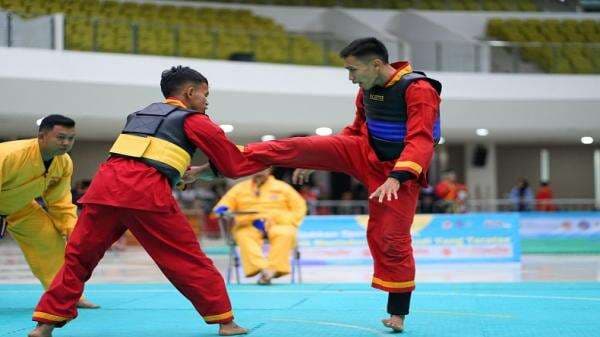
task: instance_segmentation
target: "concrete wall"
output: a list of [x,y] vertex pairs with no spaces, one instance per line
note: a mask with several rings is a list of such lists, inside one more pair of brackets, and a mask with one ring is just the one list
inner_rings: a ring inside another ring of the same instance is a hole
[[99,165],[108,157],[108,151],[112,145],[112,141],[94,141],[76,140],[73,149],[69,152],[74,164],[74,171],[72,180],[73,184],[82,179],[91,179],[97,170]]
[[[348,80],[347,71],[342,68],[285,65],[101,53],[63,52],[36,49],[0,48],[0,101],[0,137],[31,136],[32,121],[51,113],[61,113],[83,120],[80,139],[113,139],[127,114],[162,98],[159,88],[160,72],[173,65],[182,64],[198,69],[208,77],[210,83],[209,114],[218,123],[235,124],[233,136],[258,138],[267,133],[283,136],[295,133],[312,134],[317,127],[328,126],[337,131],[352,121],[354,114],[354,99],[358,88]],[[600,134],[600,97],[597,93],[598,75],[549,75],[450,73],[429,74],[443,83],[441,115],[444,135],[451,144],[475,139],[475,129],[484,127],[490,130],[488,138],[496,142],[546,141],[551,142],[577,142],[581,136]]]
[[539,157],[541,148],[538,146],[498,146],[497,153],[498,175],[497,173],[498,187],[497,198],[507,198],[508,194],[516,182],[517,178],[521,177],[526,178],[534,191],[539,184],[540,170],[540,162]]
[[511,146],[503,145],[498,146],[497,162],[498,166],[498,197],[503,199],[514,185],[518,177],[526,177],[535,192],[540,182],[540,149],[548,149],[550,158],[550,182],[557,198],[594,198],[594,190],[593,183],[594,179],[593,156],[593,151],[599,147],[591,146],[562,146],[544,144],[530,145]]

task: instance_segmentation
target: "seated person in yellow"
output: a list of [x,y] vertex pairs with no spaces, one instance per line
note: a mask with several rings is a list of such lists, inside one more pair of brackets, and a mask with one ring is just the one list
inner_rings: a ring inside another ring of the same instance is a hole
[[[236,216],[232,234],[235,241],[240,248],[243,269],[246,276],[250,277],[261,273],[258,284],[270,284],[272,278],[276,278],[290,273],[291,269],[290,261],[292,250],[296,244],[298,227],[306,214],[307,208],[305,200],[290,185],[271,176],[271,170],[267,169],[254,175],[248,180],[239,183],[227,192],[214,208],[215,213],[243,211],[257,211],[257,214]],[[269,239],[270,249],[266,258],[262,249],[264,236]]]
[[[76,223],[76,206],[72,203],[71,192],[71,178],[73,171],[73,165],[68,153],[73,146],[75,135],[75,123],[72,119],[59,115],[49,115],[41,121],[37,138],[5,142],[0,143],[0,218],[0,222],[7,224],[7,230],[20,247],[35,277],[39,279],[46,290],[63,264],[66,241]],[[81,308],[97,308],[98,306],[82,298],[77,305]],[[42,197],[46,207],[41,207],[35,199]]]

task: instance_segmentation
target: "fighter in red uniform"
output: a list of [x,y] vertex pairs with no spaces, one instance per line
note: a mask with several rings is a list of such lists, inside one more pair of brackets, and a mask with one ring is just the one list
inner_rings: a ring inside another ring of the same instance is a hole
[[51,336],[52,328],[62,326],[77,316],[76,304],[82,293],[86,281],[108,248],[129,229],[179,291],[191,301],[207,324],[220,324],[219,334],[224,335],[236,335],[248,332],[233,322],[233,313],[223,279],[211,261],[202,251],[194,233],[172,196],[172,187],[178,184],[193,181],[202,170],[199,166],[188,169],[192,155],[198,147],[210,160],[213,166],[227,177],[238,177],[247,175],[266,169],[263,164],[249,160],[226,137],[222,130],[204,113],[207,105],[208,83],[206,78],[192,68],[178,66],[162,72],[161,89],[167,101],[155,103],[128,116],[126,125],[110,151],[112,155],[100,167],[88,191],[80,201],[84,207],[66,248],[65,263],[50,287],[42,297],[33,315],[33,319],[39,325],[30,333],[30,337]]
[[[434,145],[440,136],[439,111],[441,83],[413,70],[407,62],[389,64],[387,50],[381,42],[373,38],[354,40],[340,54],[349,73],[349,79],[360,86],[356,102],[356,116],[354,122],[338,135],[291,138],[277,141],[249,144],[244,151],[251,158],[272,165],[343,172],[353,176],[366,185],[370,194],[367,237],[374,264],[373,287],[389,292],[388,311],[391,317],[382,321],[385,325],[397,331],[403,330],[404,317],[408,314],[411,294],[414,289],[415,264],[412,252],[410,231],[421,186],[426,185],[426,174],[432,157]],[[303,174],[308,171],[297,170],[295,174]]]

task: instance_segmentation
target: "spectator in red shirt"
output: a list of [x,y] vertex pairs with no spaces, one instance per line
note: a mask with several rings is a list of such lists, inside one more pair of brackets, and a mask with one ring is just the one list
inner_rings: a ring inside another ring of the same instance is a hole
[[435,194],[440,199],[441,209],[443,209],[445,213],[461,213],[465,211],[464,204],[467,194],[467,189],[465,185],[461,184],[456,181],[456,175],[454,171],[448,170],[443,174],[442,179],[435,187]]
[[536,209],[539,211],[556,211],[557,209],[556,205],[553,202],[553,192],[548,181],[544,181],[540,183],[540,186],[536,194]]

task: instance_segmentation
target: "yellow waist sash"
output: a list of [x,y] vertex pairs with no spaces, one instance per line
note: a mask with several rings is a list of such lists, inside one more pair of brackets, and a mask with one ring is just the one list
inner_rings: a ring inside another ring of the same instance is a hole
[[120,134],[115,142],[109,152],[136,158],[143,158],[153,160],[167,165],[177,170],[182,177],[190,164],[191,160],[189,153],[179,146],[168,141],[150,136],[146,137],[128,134]]

